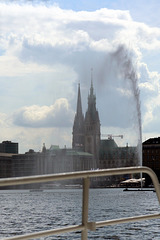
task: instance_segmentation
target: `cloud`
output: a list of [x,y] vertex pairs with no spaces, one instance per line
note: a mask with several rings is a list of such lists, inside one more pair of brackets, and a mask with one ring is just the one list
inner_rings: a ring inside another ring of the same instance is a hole
[[1,75],[2,76],[12,77],[17,76],[24,76],[24,75],[32,72],[33,74],[38,72],[41,73],[45,72],[49,72],[53,71],[50,66],[44,65],[39,66],[37,63],[25,63],[15,56],[9,55],[11,56],[4,56],[0,57]]
[[13,123],[16,125],[26,127],[36,128],[53,127],[71,127],[73,123],[73,119],[74,113],[70,107],[68,102],[67,99],[61,98],[63,99],[57,99],[54,105],[48,106],[39,106],[35,105],[27,107],[24,107],[19,110],[16,111],[13,115]]
[[155,131],[159,132],[158,120],[159,116],[160,106],[159,102],[160,100],[160,74],[157,72],[151,72],[149,71],[147,66],[144,62],[139,65],[139,71],[140,75],[139,79],[140,81],[139,85],[141,96],[141,108],[143,115],[142,114],[143,131],[146,132],[155,132]]
[[[124,74],[124,69],[129,68],[133,64],[138,78],[136,86],[140,88],[140,96],[143,125],[143,130],[151,131],[155,125],[158,132],[158,124],[159,108],[159,87],[160,77],[158,72],[153,72],[149,69],[151,52],[156,52],[157,56],[156,60],[152,56],[152,63],[160,62],[160,58],[158,54],[160,47],[160,28],[153,28],[143,23],[134,21],[129,11],[116,10],[104,8],[93,11],[77,11],[61,9],[58,5],[45,3],[41,4],[27,1],[24,2],[12,1],[0,3],[0,23],[1,27],[0,40],[0,99],[1,105],[0,112],[4,112],[7,122],[11,118],[7,117],[11,115],[14,124],[10,129],[11,139],[14,136],[28,146],[25,137],[34,145],[34,141],[38,146],[38,140],[45,128],[46,139],[48,133],[48,138],[52,142],[51,128],[54,128],[54,135],[58,136],[58,132],[61,126],[63,130],[61,141],[64,143],[64,139],[71,139],[71,130],[74,117],[73,109],[76,110],[77,88],[77,83],[80,82],[82,99],[84,112],[86,111],[87,105],[87,97],[90,86],[91,75],[90,72],[91,66],[93,69],[93,79],[97,100],[97,107],[99,111],[101,123],[104,127],[122,129],[128,128],[134,125],[135,105],[133,94],[133,87]],[[120,57],[120,52],[116,52],[121,46],[125,46],[126,51],[124,55]],[[26,129],[31,128],[34,133],[34,137],[30,134],[28,134]],[[24,140],[19,137],[24,135]],[[7,134],[8,135],[7,127],[5,127]],[[143,61],[147,58],[147,62]],[[128,60],[128,66],[126,60]]]
[[157,28],[152,28],[144,24],[133,21],[128,11],[124,11],[107,9],[102,9],[92,12],[83,11],[77,12],[70,10],[64,10],[55,5],[48,7],[44,5],[34,5],[27,3],[21,5],[12,3],[8,4],[7,7],[7,12],[3,11],[7,5],[2,2],[0,6],[2,17],[0,21],[2,27],[1,45],[8,53],[21,54],[25,53],[25,59],[31,61],[36,59],[32,59],[32,53],[34,57],[34,48],[40,51],[37,57],[37,62],[39,59],[39,54],[43,54],[45,63],[47,53],[49,54],[52,47],[56,56],[56,49],[58,50],[59,56],[61,59],[66,52],[70,55],[70,53],[85,50],[86,47],[95,50],[105,50],[107,46],[111,48],[115,42],[122,42],[127,44],[134,41],[139,47],[153,49],[160,46],[160,30]]
[[160,49],[160,29],[158,28],[152,28],[144,24],[139,24],[139,27],[137,29],[137,37],[140,36],[139,41],[138,40],[139,45],[143,50],[143,48],[145,49],[152,50],[156,49]]

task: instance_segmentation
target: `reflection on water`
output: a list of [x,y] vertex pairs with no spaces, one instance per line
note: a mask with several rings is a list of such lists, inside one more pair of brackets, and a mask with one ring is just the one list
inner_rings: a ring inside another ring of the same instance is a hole
[[[1,213],[0,224],[1,228],[0,233],[0,239],[9,236],[37,231],[41,231],[58,227],[77,224],[81,224],[82,190],[80,189],[58,189],[54,190],[45,190],[42,192],[30,192],[26,190],[22,191],[1,191],[0,197],[1,207]],[[142,191],[132,192],[125,192],[121,189],[90,189],[89,221],[102,221],[108,219],[118,218],[136,215],[146,214],[150,214],[158,212],[159,204],[155,193]],[[139,240],[141,238],[144,240],[155,239],[159,240],[160,232],[160,220],[148,220],[141,222],[111,226],[100,228],[93,232],[89,232],[88,239],[118,239],[122,240],[131,239],[135,239]],[[81,234],[78,232],[74,233],[64,234],[60,236],[54,235],[56,236],[41,238],[42,239],[48,240],[65,239],[80,239]]]

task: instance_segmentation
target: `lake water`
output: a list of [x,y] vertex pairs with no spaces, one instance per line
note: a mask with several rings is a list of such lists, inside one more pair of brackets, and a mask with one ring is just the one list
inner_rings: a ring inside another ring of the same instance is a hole
[[[14,235],[28,233],[34,231],[41,231],[58,227],[77,224],[81,223],[82,191],[81,189],[58,189],[54,190],[45,190],[42,192],[30,192],[27,190],[22,191],[18,190],[12,191],[0,191],[0,203],[1,207],[0,228],[0,239]],[[130,192],[123,192],[123,189],[90,189],[89,210],[89,221],[101,221],[109,219],[138,215],[151,214],[159,212],[159,204],[155,193],[151,191],[149,192],[142,191]],[[94,232],[89,231],[88,239],[103,239],[138,240],[142,239],[145,240],[160,239],[160,219],[155,220],[149,220],[140,222],[130,223],[104,227],[98,229]],[[72,240],[81,238],[81,234],[78,232],[74,233],[70,233],[59,236],[46,237],[40,239],[50,240],[65,239]]]

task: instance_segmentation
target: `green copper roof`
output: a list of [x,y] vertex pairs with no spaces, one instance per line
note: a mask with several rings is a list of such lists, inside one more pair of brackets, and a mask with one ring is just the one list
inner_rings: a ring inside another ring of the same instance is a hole
[[92,157],[93,155],[87,152],[78,151],[74,150],[68,150],[67,152],[66,150],[66,155],[70,156],[68,155],[77,156],[88,156]]

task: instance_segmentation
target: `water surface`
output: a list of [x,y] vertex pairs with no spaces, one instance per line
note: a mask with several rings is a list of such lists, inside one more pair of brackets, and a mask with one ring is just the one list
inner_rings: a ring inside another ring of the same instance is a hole
[[[45,190],[42,192],[31,192],[27,190],[21,191],[0,191],[1,212],[0,223],[1,228],[0,231],[0,239],[11,236],[37,231],[49,230],[50,229],[62,226],[72,225],[81,223],[82,191],[81,189],[57,189],[55,190]],[[89,221],[101,221],[109,219],[131,216],[157,213],[159,210],[159,204],[155,193],[151,191],[149,192],[142,191],[130,192],[123,192],[123,189],[90,189],[89,212]],[[150,220],[104,227],[98,229],[94,232],[89,231],[88,239],[115,239],[126,240],[126,239],[133,240],[138,239],[149,240],[153,239],[160,240],[160,219],[156,220]],[[78,231],[75,233],[70,233],[59,236],[55,235],[50,237],[40,238],[46,240],[67,239],[69,240],[80,239],[81,235]]]

